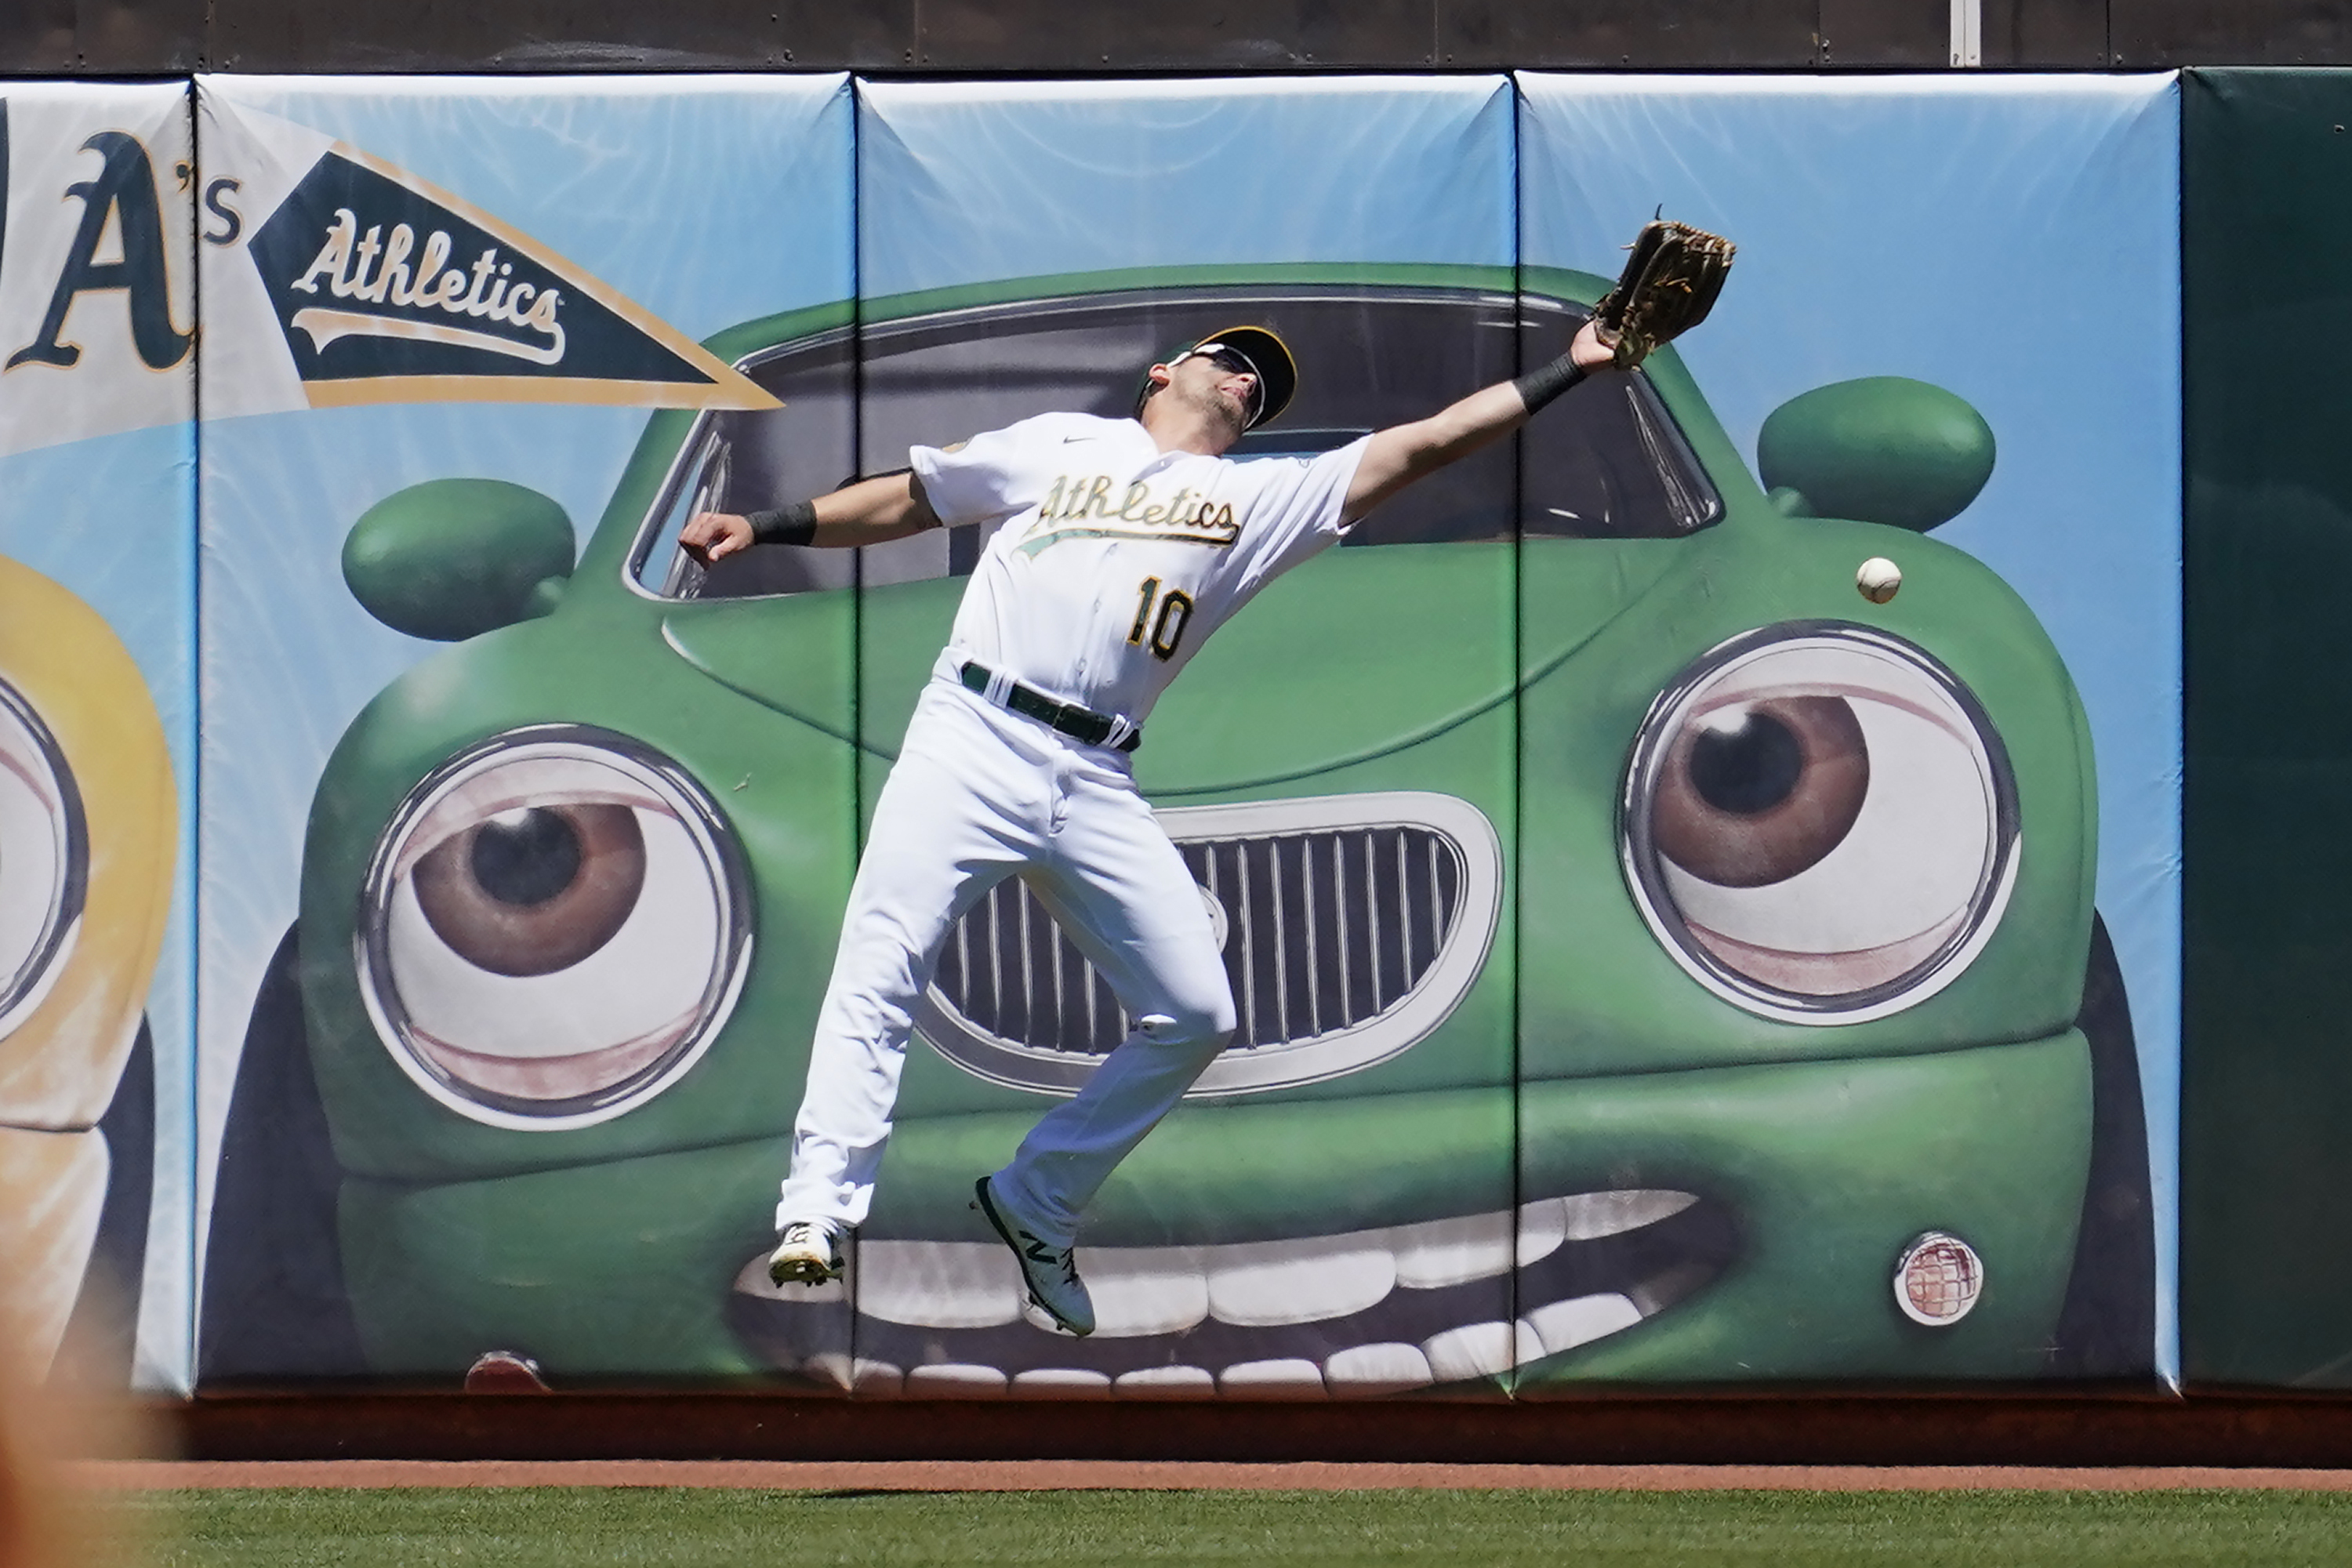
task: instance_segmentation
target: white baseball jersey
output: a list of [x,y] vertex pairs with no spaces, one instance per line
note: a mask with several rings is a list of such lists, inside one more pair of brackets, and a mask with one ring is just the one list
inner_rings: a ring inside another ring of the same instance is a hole
[[776,1219],[853,1228],[866,1218],[890,1126],[907,1042],[940,944],[979,891],[1009,874],[1028,878],[1118,997],[1135,1026],[1074,1098],[1046,1113],[991,1184],[996,1199],[1033,1235],[1066,1247],[1087,1201],[1127,1152],[1166,1114],[1230,1037],[1235,1016],[1213,925],[1192,874],[1137,791],[1127,760],[989,705],[958,683],[954,667],[969,658],[1066,700],[1138,723],[1205,637],[1273,578],[1342,536],[1341,512],[1365,442],[1314,457],[1227,459],[1160,449],[1139,422],[1051,413],[977,437],[952,450],[914,447],[911,462],[938,516],[948,525],[998,524],[967,588],[938,678],[927,686],[877,804],[813,1041],[808,1080]]
[[955,622],[950,650],[1056,697],[1140,725],[1161,692],[1209,635],[1275,577],[1341,538],[1344,500],[1369,437],[1311,458],[1221,458],[1181,451],[1162,453],[1140,422],[1058,412],[1029,418],[948,449],[915,447],[909,458],[934,510],[948,526],[1001,523],[976,566]]

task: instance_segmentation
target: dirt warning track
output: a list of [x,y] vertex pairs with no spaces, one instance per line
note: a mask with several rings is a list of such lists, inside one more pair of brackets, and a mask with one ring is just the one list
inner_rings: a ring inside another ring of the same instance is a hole
[[74,1483],[97,1489],[462,1487],[611,1487],[729,1488],[806,1491],[976,1491],[1131,1489],[1332,1490],[1409,1489],[1594,1490],[1760,1489],[1860,1491],[2000,1490],[2136,1491],[2189,1489],[2352,1490],[2352,1470],[2199,1467],[2076,1468],[2004,1466],[1653,1466],[1394,1463],[1034,1460],[874,1461],[405,1460],[362,1459],[260,1461],[79,1461],[67,1468]]

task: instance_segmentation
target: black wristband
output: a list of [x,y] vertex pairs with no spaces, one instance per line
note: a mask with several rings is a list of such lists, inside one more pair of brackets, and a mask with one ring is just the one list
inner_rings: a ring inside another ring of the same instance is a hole
[[746,513],[755,542],[764,544],[806,545],[812,542],[816,524],[813,502],[803,500],[777,509]]
[[1533,414],[1585,379],[1588,372],[1574,363],[1570,355],[1564,353],[1550,363],[1515,380],[1513,385],[1520,394],[1529,414]]

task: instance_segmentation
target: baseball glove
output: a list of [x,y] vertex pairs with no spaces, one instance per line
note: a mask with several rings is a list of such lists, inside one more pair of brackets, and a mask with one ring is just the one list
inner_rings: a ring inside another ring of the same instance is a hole
[[1639,364],[1652,350],[1699,324],[1707,316],[1727,277],[1737,247],[1722,237],[1672,220],[1646,223],[1634,243],[1617,284],[1594,308],[1601,341],[1613,349],[1616,366],[1628,370]]

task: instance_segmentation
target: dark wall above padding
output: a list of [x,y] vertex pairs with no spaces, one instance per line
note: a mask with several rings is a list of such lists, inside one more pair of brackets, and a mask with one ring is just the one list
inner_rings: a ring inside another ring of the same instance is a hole
[[919,69],[963,71],[1311,69],[1335,66],[1380,68],[1419,68],[1434,63],[1436,8],[1430,0],[1367,0],[1356,5],[1328,0],[1217,0],[1180,11],[1138,6],[1106,6],[1085,0],[930,0],[920,7],[913,65]]
[[2108,51],[2109,0],[1986,0],[1981,12],[1983,62],[1989,67],[2053,69],[2094,68],[2111,63]]
[[2114,62],[2131,68],[2161,68],[2197,65],[2332,65],[2352,62],[2352,13],[2333,0],[2244,0],[2239,4],[2217,4],[2212,0],[2108,0],[2108,32]]
[[1821,63],[1831,66],[1928,68],[1950,66],[1950,19],[1948,5],[1942,0],[1820,0]]
[[246,72],[394,72],[416,70],[640,70],[888,68],[908,65],[914,37],[914,0],[861,0],[835,6],[820,0],[694,0],[664,8],[602,0],[494,0],[480,5],[392,5],[356,8],[324,0],[213,0],[205,61],[208,68]]
[[[958,73],[1319,71],[1435,68],[1700,69],[1934,68],[1949,63],[1948,6],[1940,0],[1208,0],[1185,9],[1051,0],[689,0],[660,7],[606,0],[486,0],[471,6],[405,0],[365,7],[312,0],[18,0],[0,12],[0,75],[63,76],[185,71],[347,72],[845,68]],[[2352,64],[2352,11],[2325,0],[1982,0],[1983,65],[1998,68],[2147,68],[2203,63]]]
[[101,75],[194,69],[200,64],[205,31],[205,0],[16,0],[0,12],[0,72],[30,75]]
[[5,19],[5,30],[0,30],[0,65],[14,72],[69,74],[78,68],[75,37],[76,0],[18,0],[18,5]]
[[1443,0],[1437,22],[1442,65],[1499,68],[1748,67],[1809,68],[1817,62],[1817,7],[1812,0],[1748,0],[1704,9],[1650,5],[1636,0],[1607,0],[1572,6],[1524,4],[1522,0]]

